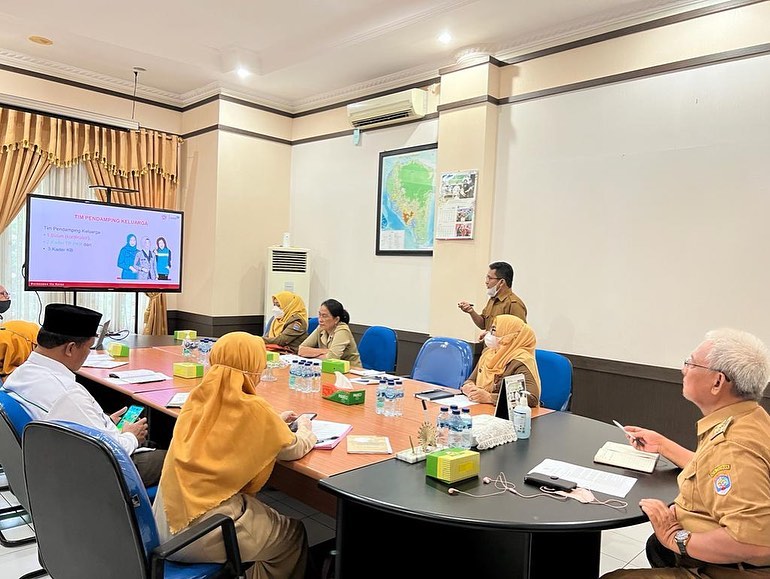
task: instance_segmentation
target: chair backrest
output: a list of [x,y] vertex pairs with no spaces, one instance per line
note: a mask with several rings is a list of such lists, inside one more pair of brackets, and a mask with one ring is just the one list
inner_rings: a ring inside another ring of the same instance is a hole
[[361,358],[362,364],[365,369],[371,369],[386,372],[394,372],[396,367],[397,358],[398,342],[397,333],[393,329],[382,326],[371,326],[364,333],[358,345],[358,350]]
[[318,325],[318,317],[311,317],[309,318],[308,319],[308,328],[307,332],[309,336],[314,330],[315,330]]
[[425,342],[419,351],[413,367],[412,378],[417,380],[458,389],[470,374],[473,368],[473,354],[471,346],[465,341],[448,337],[432,337]]
[[7,481],[10,489],[25,510],[29,510],[23,471],[22,450],[22,435],[24,428],[32,419],[24,407],[5,390],[0,389],[0,462],[6,475]]
[[158,534],[147,494],[134,464],[122,448],[102,432],[75,423],[31,421],[23,432],[23,463],[31,516],[35,529],[40,557],[50,575],[59,579],[102,579],[107,576],[143,579],[148,576],[150,552],[158,545]]
[[569,408],[572,390],[572,375],[573,371],[571,362],[567,357],[552,351],[536,349],[535,354],[536,361],[541,381],[541,405],[547,408],[555,410],[565,410]]

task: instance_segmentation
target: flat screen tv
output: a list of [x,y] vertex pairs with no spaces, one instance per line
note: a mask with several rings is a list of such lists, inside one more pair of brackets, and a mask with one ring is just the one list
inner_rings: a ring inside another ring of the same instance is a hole
[[181,292],[183,222],[183,212],[151,209],[73,199],[34,195],[28,195],[26,207],[26,256],[25,289],[45,291],[132,291]]

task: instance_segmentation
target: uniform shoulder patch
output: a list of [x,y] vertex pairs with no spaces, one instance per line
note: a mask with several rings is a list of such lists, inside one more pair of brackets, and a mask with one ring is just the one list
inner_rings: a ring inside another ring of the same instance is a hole
[[732,468],[730,464],[724,464],[724,463],[718,465],[709,472],[709,477],[712,478],[717,474],[720,472],[724,471],[728,471]]
[[302,330],[301,329],[301,324],[298,322],[296,322],[291,326],[293,330],[298,331]]
[[732,486],[730,476],[727,474],[721,474],[714,479],[714,486],[716,494],[724,496],[728,493]]
[[715,427],[710,438],[712,440],[718,436],[724,434],[732,421],[734,417],[730,416],[723,421]]

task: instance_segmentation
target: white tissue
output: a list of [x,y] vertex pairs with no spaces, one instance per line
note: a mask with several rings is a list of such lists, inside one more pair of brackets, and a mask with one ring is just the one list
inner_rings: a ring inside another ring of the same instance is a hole
[[335,371],[335,387],[338,389],[353,390],[353,386],[350,380],[343,374],[338,371]]

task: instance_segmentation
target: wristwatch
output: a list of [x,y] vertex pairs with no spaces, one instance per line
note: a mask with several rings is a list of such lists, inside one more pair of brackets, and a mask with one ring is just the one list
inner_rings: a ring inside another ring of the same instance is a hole
[[689,541],[691,537],[691,532],[684,529],[680,529],[675,533],[674,538],[677,545],[682,556],[687,556],[686,546]]

